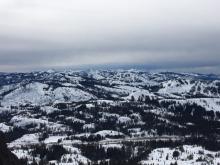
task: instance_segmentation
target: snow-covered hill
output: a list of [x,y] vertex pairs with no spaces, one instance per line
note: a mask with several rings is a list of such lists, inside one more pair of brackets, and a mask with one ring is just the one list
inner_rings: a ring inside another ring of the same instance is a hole
[[[20,158],[28,159],[28,165],[35,162],[45,164],[49,162],[56,164],[86,164],[98,162],[113,164],[122,163],[132,164],[140,162],[144,164],[161,163],[160,159],[167,163],[184,162],[193,164],[201,156],[197,154],[198,147],[193,147],[193,145],[204,147],[205,159],[208,155],[213,162],[218,161],[218,150],[220,150],[220,76],[216,75],[209,75],[186,73],[173,73],[169,72],[159,73],[152,73],[136,70],[120,70],[58,71],[51,70],[43,72],[19,73],[0,73],[0,129],[8,139],[8,147]],[[172,158],[173,149],[169,147],[176,147],[184,145],[186,152],[179,155],[180,162]],[[190,153],[196,150],[196,155],[192,159]],[[57,157],[53,157],[56,153],[60,153]],[[164,161],[166,155],[170,158]],[[120,160],[125,162],[118,162],[120,155]]]
[[150,73],[141,71],[133,70],[103,71],[73,71],[63,71],[57,72],[53,71],[28,73],[23,73],[1,74],[0,77],[1,80],[0,85],[0,101],[3,106],[14,105],[26,105],[24,104],[43,105],[64,102],[76,102],[100,99],[131,99],[132,95],[136,100],[142,96],[157,97],[161,99],[165,98],[174,99],[199,98],[220,98],[220,80],[219,76],[211,76],[209,80],[209,75],[191,74],[163,73]]

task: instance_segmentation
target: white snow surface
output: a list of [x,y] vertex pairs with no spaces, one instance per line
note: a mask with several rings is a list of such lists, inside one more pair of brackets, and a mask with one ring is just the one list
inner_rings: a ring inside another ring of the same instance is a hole
[[13,105],[18,105],[23,104],[21,105],[27,104],[40,105],[51,104],[55,102],[63,102],[70,101],[74,102],[90,100],[91,99],[96,97],[89,93],[88,93],[77,88],[71,87],[59,87],[53,90],[48,86],[50,85],[40,83],[38,82],[34,82],[21,87],[16,89],[10,93],[5,96],[4,97],[2,101],[2,105],[6,106]]
[[103,137],[110,136],[125,135],[122,133],[117,131],[109,130],[101,130],[103,131],[96,132],[95,135],[99,135]]
[[129,124],[131,122],[131,118],[124,116],[120,117],[119,116],[117,123],[122,124]]
[[[153,164],[160,165],[169,165],[172,163],[178,162],[176,163],[179,165],[199,165],[210,164],[217,165],[220,161],[220,157],[218,156],[216,156],[220,154],[220,152],[213,152],[206,150],[203,148],[199,146],[195,146],[185,145],[181,148],[183,149],[177,148],[172,149],[168,148],[160,148],[153,150],[150,154],[148,158],[148,160],[145,160],[141,161],[141,164],[144,165],[149,165]],[[174,151],[180,152],[178,157],[173,157],[173,155]]]
[[10,143],[9,143],[8,147],[10,148],[19,147],[23,145],[25,145],[38,144],[39,142],[39,135],[37,134],[26,134],[21,137],[22,138],[17,139],[14,141]]
[[14,126],[23,128],[29,125],[34,125],[39,126],[41,124],[46,124],[49,122],[41,119],[30,118],[22,116],[14,116],[10,121],[11,124],[12,122],[13,126]]
[[0,131],[2,131],[4,133],[9,132],[12,128],[12,127],[7,125],[3,123],[0,123]]
[[44,142],[45,144],[56,143],[59,141],[57,140],[62,140],[68,136],[50,136],[44,140]]

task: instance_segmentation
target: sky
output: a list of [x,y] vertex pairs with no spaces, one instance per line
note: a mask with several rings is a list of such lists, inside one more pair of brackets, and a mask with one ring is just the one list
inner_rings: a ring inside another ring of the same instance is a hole
[[0,72],[23,72],[37,70],[68,68],[94,68],[99,66],[104,67],[143,67],[150,70],[168,70],[186,72],[216,73],[220,74],[220,0],[109,0],[82,0],[78,1],[74,0],[0,0]]

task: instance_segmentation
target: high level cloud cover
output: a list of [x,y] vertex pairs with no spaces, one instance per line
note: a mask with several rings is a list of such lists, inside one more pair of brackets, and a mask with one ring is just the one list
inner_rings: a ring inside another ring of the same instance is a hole
[[107,64],[122,65],[143,65],[155,69],[172,69],[189,68],[193,71],[219,72],[220,60],[220,21],[219,17],[220,13],[220,1],[216,0],[211,1],[205,0],[185,0],[181,1],[171,0],[134,0],[82,0],[78,1],[68,0],[0,0],[0,71],[22,71],[39,70],[47,68],[74,67],[89,65],[103,65]]

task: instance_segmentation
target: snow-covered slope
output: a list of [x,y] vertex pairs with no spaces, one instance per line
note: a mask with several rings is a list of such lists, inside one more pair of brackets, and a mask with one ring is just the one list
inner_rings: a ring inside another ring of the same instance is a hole
[[6,106],[9,105],[29,104],[40,105],[50,104],[58,102],[72,102],[85,101],[96,98],[96,97],[89,93],[83,91],[77,88],[71,87],[64,87],[66,86],[61,87],[57,87],[57,88],[53,90],[49,85],[36,82],[21,86],[22,87],[16,89],[12,91],[4,97],[2,101],[2,105]]
[[[143,164],[168,164],[176,162],[180,164],[199,164],[197,160],[201,162],[212,161],[214,164],[219,161],[219,153],[206,150],[199,146],[203,145],[215,150],[220,148],[220,76],[216,75],[207,75],[187,73],[152,73],[131,69],[133,70],[107,70],[85,71],[74,71],[72,70],[60,71],[49,70],[45,72],[19,73],[0,73],[0,131],[4,133],[8,139],[8,145],[13,152],[20,158],[28,159],[28,164],[36,162],[45,164],[45,159],[52,164],[74,165],[94,163],[113,160],[113,164],[122,163],[120,162],[115,163],[119,156],[123,156],[126,161],[132,157],[137,156],[134,160],[139,161]],[[156,146],[162,147],[179,146],[180,144],[184,145],[183,148],[156,148]],[[54,157],[53,149],[58,149],[59,157]],[[172,154],[177,150],[180,154],[174,158]],[[196,138],[202,138],[200,141]]]
[[142,161],[141,162],[142,165],[156,164],[159,165],[169,165],[173,163],[174,164],[176,163],[182,165],[188,165],[192,164],[197,165],[209,164],[218,165],[218,164],[220,161],[219,152],[212,152],[208,151],[203,148],[199,146],[193,146],[186,145],[172,149],[170,148],[161,148],[153,150],[150,154],[148,158],[148,160]]
[[176,98],[181,99],[190,98],[211,97],[220,98],[220,81],[218,76],[214,78],[213,74],[209,80],[209,75],[189,74],[163,73],[150,73],[142,71],[134,70],[100,71],[73,71],[64,71],[58,72],[54,71],[27,73],[17,73],[0,75],[1,80],[0,87],[0,103],[5,106],[22,104],[23,105],[28,104],[41,105],[52,104],[62,102],[75,102],[86,101],[94,99],[109,99],[113,98],[118,99],[131,99],[132,96],[137,100],[141,97],[150,96],[148,97],[169,98]]

